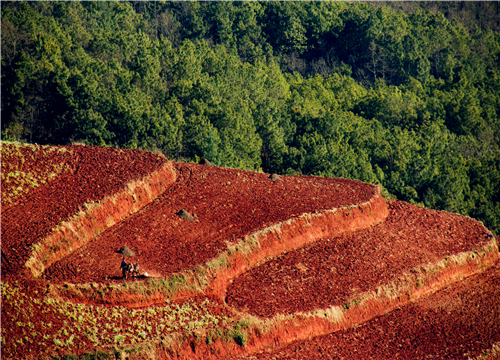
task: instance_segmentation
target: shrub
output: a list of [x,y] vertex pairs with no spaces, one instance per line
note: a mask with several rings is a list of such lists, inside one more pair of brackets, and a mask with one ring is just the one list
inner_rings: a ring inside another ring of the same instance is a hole
[[229,337],[233,339],[238,345],[242,346],[246,346],[247,337],[247,333],[246,331],[242,331],[242,327],[239,323],[235,325],[234,325],[232,329],[229,332]]

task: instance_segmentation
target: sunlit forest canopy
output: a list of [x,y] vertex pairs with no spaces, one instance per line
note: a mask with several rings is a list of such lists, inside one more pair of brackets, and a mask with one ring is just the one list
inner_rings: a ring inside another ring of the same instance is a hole
[[427,207],[465,214],[480,220],[498,234],[500,230],[500,17],[499,2],[164,2],[16,2],[2,2],[1,17],[2,139],[43,144],[66,144],[75,143],[145,149],[162,153],[170,159],[195,162],[204,157],[215,165],[292,175],[299,174],[351,178],[382,185],[391,196]]

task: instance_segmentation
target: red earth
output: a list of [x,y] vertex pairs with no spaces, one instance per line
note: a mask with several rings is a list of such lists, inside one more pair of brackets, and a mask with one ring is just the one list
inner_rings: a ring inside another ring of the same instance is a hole
[[2,160],[1,164],[2,180],[2,206],[6,208],[17,205],[17,200],[24,194],[29,193],[32,189],[42,185],[58,177],[61,173],[68,172],[74,172],[78,158],[74,152],[64,147],[52,147],[36,145],[23,146],[12,144],[2,144],[1,150]]
[[361,325],[308,340],[298,341],[283,348],[242,358],[265,360],[270,359],[425,359],[433,358],[446,359],[468,359],[487,354],[493,358],[500,357],[498,350],[495,355],[488,352],[494,343],[500,344],[500,261],[484,272],[469,277],[462,281],[451,284],[443,289],[384,315],[378,316]]
[[[67,283],[123,283],[119,267],[122,256],[115,251],[126,245],[138,255],[133,260],[140,263],[142,270],[159,277],[195,268],[227,250],[228,243],[265,228],[310,213],[368,202],[378,193],[376,186],[352,180],[299,176],[282,176],[280,181],[271,180],[268,174],[193,164],[173,163],[177,180],[151,203],[99,234],[80,248],[51,265],[38,280],[33,280],[23,269],[32,245],[46,237],[53,228],[77,213],[83,205],[119,193],[129,181],[140,180],[168,162],[165,158],[148,152],[107,148],[71,146],[76,161],[68,161],[72,168],[50,182],[18,198],[14,205],[2,208],[2,283],[16,284],[22,293],[2,291],[2,356],[16,358],[18,349],[22,349],[22,356],[42,353],[46,355],[72,353],[81,354],[94,348],[83,330],[74,345],[59,346],[55,338],[69,324],[79,324],[79,317],[71,312],[75,309],[94,314],[102,333],[108,330],[103,306],[71,304],[62,313],[56,304],[48,313],[38,300],[51,300],[47,285]],[[259,264],[229,283],[225,299],[200,293],[195,297],[172,304],[171,310],[182,304],[208,304],[190,320],[204,321],[216,315],[227,317],[229,326],[247,313],[264,318],[344,304],[355,296],[396,280],[405,272],[462,252],[479,249],[491,241],[488,230],[480,223],[467,217],[421,208],[398,201],[388,201],[390,214],[382,223],[361,230],[347,232],[285,253]],[[458,358],[478,355],[499,340],[499,305],[500,265],[495,266],[384,315],[375,317],[361,325],[305,341],[298,341],[268,353],[257,354],[256,358],[268,359],[277,358],[393,358],[422,358],[432,356]],[[113,323],[124,337],[136,339],[142,329],[135,323],[132,309],[117,306],[108,308],[123,314]],[[143,337],[148,341],[164,340],[160,326],[150,314],[162,308],[154,305],[149,312],[140,313],[156,337]],[[27,332],[50,337],[50,347],[30,339]],[[175,214],[184,208],[198,220],[188,221]],[[112,348],[118,343],[113,332],[102,344]],[[195,353],[196,342],[188,342],[180,353]],[[32,345],[15,348],[23,337]],[[159,358],[176,357],[175,353],[162,352]],[[195,340],[209,347],[208,337]],[[214,331],[222,330],[212,323]]]
[[[45,271],[44,278],[54,283],[69,282],[76,283],[121,281],[120,263],[122,257],[116,251],[126,244],[137,256],[131,260],[138,262],[142,270],[153,276],[165,276],[201,265],[227,249],[227,243],[263,228],[301,215],[327,209],[366,202],[374,196],[377,190],[375,186],[357,181],[306,176],[296,177],[282,175],[282,181],[271,181],[268,174],[225,168],[183,163],[174,163],[178,180],[152,203],[115,226],[105,231],[72,254],[55,263]],[[198,221],[188,221],[176,215],[182,209],[195,216]]]
[[486,236],[490,234],[484,226],[473,219],[445,212],[426,209],[399,201],[389,201],[390,214],[383,223],[357,232],[346,233],[331,239],[324,239],[306,247],[283,254],[247,272],[236,279],[228,288],[226,301],[229,305],[249,313],[263,317],[269,317],[279,314],[289,314],[344,304],[354,295],[372,290],[402,276],[404,272],[421,264],[434,263],[451,255],[482,248],[486,242]]
[[[61,174],[59,177],[17,199],[17,203],[6,208],[2,208],[2,225],[1,229],[2,251],[2,277],[9,277],[24,269],[24,265],[29,256],[30,246],[40,241],[56,226],[77,212],[86,203],[98,201],[119,191],[130,181],[140,179],[166,162],[165,158],[152,153],[136,150],[130,150],[124,151],[119,149],[87,146],[70,146],[65,148],[73,151],[72,170]],[[34,169],[38,164],[32,163]]]

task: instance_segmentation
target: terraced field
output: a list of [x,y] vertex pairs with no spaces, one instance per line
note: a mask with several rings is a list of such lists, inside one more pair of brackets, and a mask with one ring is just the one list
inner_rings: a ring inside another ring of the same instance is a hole
[[[444,265],[449,267],[454,256],[478,249],[484,244],[488,234],[480,224],[472,219],[452,214],[425,209],[399,201],[389,201],[389,215],[384,222],[372,227],[354,232],[345,233],[337,237],[318,240],[313,244],[277,257],[246,273],[234,281],[228,289],[227,300],[228,304],[262,317],[268,317],[283,313],[305,312],[328,306],[342,306],[369,292],[376,292],[390,282],[404,277],[406,272],[413,271],[417,282],[417,273],[423,273],[427,264],[436,264],[444,259]],[[428,268],[425,273],[432,272]]]
[[[137,151],[123,151],[118,149],[80,146],[64,147],[35,147],[34,156],[32,146],[2,144],[2,167],[8,168],[10,160],[16,164],[22,163],[28,174],[33,174],[33,178],[43,177],[47,171],[40,172],[38,168],[69,168],[69,170],[48,177],[54,180],[20,195],[16,199],[16,203],[10,206],[2,207],[2,276],[6,277],[17,274],[24,269],[24,265],[28,259],[33,246],[46,237],[56,228],[83,209],[87,210],[95,204],[115,194],[129,183],[140,180],[146,175],[167,163],[165,159],[153,154]],[[42,165],[39,165],[38,159],[43,159]],[[5,182],[2,178],[2,189]]]
[[[365,202],[375,195],[376,187],[348,180],[307,177],[285,177],[280,181],[272,181],[268,175],[239,170],[211,167],[177,162],[174,166],[177,180],[151,204],[95,238],[77,251],[55,264],[45,272],[45,277],[54,282],[68,281],[75,283],[89,282],[121,277],[119,265],[121,257],[114,251],[125,245],[137,254],[137,259],[148,273],[161,277],[196,267],[214,258],[227,249],[227,243],[236,241],[244,236],[304,214]],[[187,221],[176,214],[182,209],[195,216],[196,221]]]
[[[4,169],[20,169],[35,185],[10,197],[2,208],[2,357],[35,359],[74,354],[94,353],[104,357],[209,359],[214,358],[346,358],[387,357],[422,358],[426,356],[453,357],[461,351],[467,357],[495,356],[499,340],[497,292],[499,254],[495,238],[480,222],[458,215],[425,209],[394,200],[385,200],[376,186],[352,180],[297,176],[272,177],[267,174],[203,165],[168,162],[164,157],[147,152],[83,146],[41,147],[2,143],[2,190],[12,194],[19,185],[4,175]],[[142,276],[126,280],[121,278],[119,249],[126,245],[136,255],[128,260],[140,263]],[[443,329],[435,346],[423,346],[438,327]],[[459,310],[460,303],[483,309],[479,312]],[[413,321],[419,331],[408,330]],[[444,340],[456,331],[453,341]]]
[[500,264],[498,263],[484,271],[447,286],[418,300],[384,315],[379,315],[363,324],[309,340],[298,341],[283,348],[249,357],[253,359],[388,359],[394,358],[411,359],[447,358],[458,359],[480,358],[485,359],[500,358],[500,301]]

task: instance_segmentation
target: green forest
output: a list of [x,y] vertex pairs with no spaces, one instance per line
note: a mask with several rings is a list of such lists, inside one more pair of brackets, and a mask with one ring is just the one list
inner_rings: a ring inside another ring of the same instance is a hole
[[466,215],[480,220],[495,233],[500,235],[500,11],[498,2],[386,2],[108,2],[13,2],[1,3],[1,140],[60,145],[77,143],[149,150],[164,154],[169,159],[193,162],[205,158],[215,165],[289,175],[301,174],[355,179],[382,185],[386,195],[422,206]]

